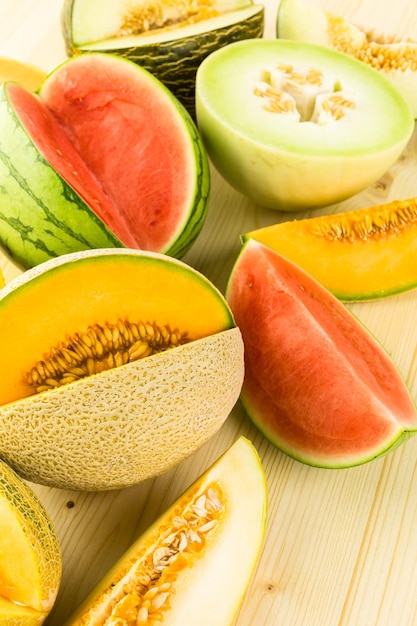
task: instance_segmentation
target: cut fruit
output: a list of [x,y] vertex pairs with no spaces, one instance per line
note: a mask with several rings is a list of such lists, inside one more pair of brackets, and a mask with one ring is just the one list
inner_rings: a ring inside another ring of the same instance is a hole
[[393,83],[396,88],[401,92],[411,109],[413,116],[417,119],[417,41],[395,34],[377,34],[373,28],[366,28],[352,23],[343,17],[310,5],[299,0],[281,0],[277,20],[277,36],[283,39],[288,39],[319,44],[327,46],[357,59],[378,71]]
[[195,78],[196,72],[203,59],[213,51],[231,42],[243,39],[261,37],[264,29],[264,6],[253,4],[252,0],[222,0],[173,3],[168,1],[158,0],[152,3],[144,0],[119,0],[106,4],[105,10],[100,0],[65,0],[62,16],[62,28],[68,55],[94,51],[108,52],[129,58],[152,73],[168,87],[194,117],[195,113]]
[[414,130],[414,120],[403,98],[387,79],[357,60],[324,47],[284,40],[252,40],[231,44],[215,52],[203,61],[197,73],[196,88],[197,123],[208,154],[219,172],[231,185],[257,203],[268,208],[284,210],[303,210],[335,203],[355,194],[377,180],[398,159]]
[[0,57],[0,83],[8,81],[13,81],[32,91],[36,91],[42,84],[46,77],[46,73],[36,66],[7,57]]
[[95,490],[122,487],[162,473],[195,451],[220,428],[238,399],[243,379],[243,342],[225,299],[209,280],[186,264],[163,255],[132,250],[102,249],[65,255],[29,270],[8,284],[0,294],[0,328],[4,330],[2,341],[4,353],[10,356],[0,364],[0,456],[28,480],[59,487]]
[[396,367],[381,346],[348,310],[328,291],[299,267],[270,248],[249,238],[244,245],[231,274],[227,292],[227,298],[243,336],[245,348],[245,377],[241,398],[247,413],[268,439],[285,453],[306,464],[330,468],[354,466],[371,460],[393,449],[417,432],[417,414],[415,405]]
[[155,77],[133,63],[115,56],[96,53],[68,60],[51,73],[43,84],[38,96],[13,83],[5,83],[0,90],[0,241],[13,258],[27,268],[59,255],[88,248],[127,247],[162,252],[179,258],[190,247],[202,228],[207,211],[210,181],[207,158],[195,125],[178,101]]
[[268,507],[266,478],[257,452],[248,440],[242,437],[204,474],[139,538],[103,579],[65,625],[70,626],[117,624],[138,624],[155,623],[174,626],[194,625],[203,626],[224,626],[233,622],[258,561],[264,538]]
[[279,223],[249,232],[243,236],[244,240],[251,238],[265,244],[302,267],[341,300],[369,300],[392,295],[415,288],[417,284],[417,199],[411,198],[403,201],[393,201],[387,204],[330,215]]
[[0,624],[19,626],[38,626],[44,622],[53,606],[59,589],[62,571],[62,562],[59,541],[49,516],[34,492],[1,460],[0,463]]

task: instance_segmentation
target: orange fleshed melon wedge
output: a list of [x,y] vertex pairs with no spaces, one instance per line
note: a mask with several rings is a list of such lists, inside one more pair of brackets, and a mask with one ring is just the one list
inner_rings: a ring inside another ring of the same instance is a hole
[[29,486],[24,483],[6,463],[0,462],[0,624],[10,626],[36,626],[42,624],[52,608],[60,585],[62,568],[61,553],[58,539],[50,519],[43,506]]
[[42,84],[46,77],[46,73],[41,69],[36,66],[7,57],[2,56],[0,59],[0,83],[7,81],[11,81],[19,83],[22,86],[32,91],[36,91]]
[[102,626],[106,624],[157,624],[175,626],[195,625],[202,626],[225,626],[233,623],[258,560],[264,537],[268,506],[266,479],[259,457],[253,445],[242,437],[169,508],[132,546],[103,579],[69,620],[65,626]]
[[225,299],[209,280],[186,264],[163,255],[132,250],[103,249],[76,253],[54,259],[27,272],[5,286],[0,299],[0,327],[3,331],[3,348],[10,358],[0,366],[0,455],[25,477],[33,481],[67,488],[98,489],[122,487],[162,473],[196,450],[223,424],[238,398],[243,378],[243,342]]

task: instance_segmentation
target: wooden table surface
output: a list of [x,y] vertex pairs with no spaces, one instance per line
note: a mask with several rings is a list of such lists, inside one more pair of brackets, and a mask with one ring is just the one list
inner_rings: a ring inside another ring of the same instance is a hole
[[[266,441],[252,425],[238,404],[219,433],[194,456],[161,477],[124,490],[100,493],[79,493],[34,486],[56,525],[63,551],[63,579],[56,605],[47,622],[48,626],[59,626],[115,560],[156,517],[241,434],[248,436],[258,449],[268,478],[270,502],[268,528],[263,552],[235,626],[414,626],[417,621],[417,436],[384,458],[356,468],[334,471],[311,468],[289,459]],[[232,189],[213,170],[210,212],[200,238],[184,259],[204,273],[223,291],[230,271],[240,247],[239,235],[252,229],[295,216],[261,209]],[[66,57],[59,24],[60,0],[0,0],[0,54],[32,62],[48,72]],[[389,351],[414,395],[417,399],[417,290],[381,301],[349,305],[352,309]],[[378,27],[386,32],[396,31],[417,38],[417,3],[405,0],[320,0],[322,6],[362,23]],[[417,195],[417,140],[414,134],[401,160],[374,185],[356,196],[330,209],[318,210],[316,214],[362,207]],[[278,0],[266,0],[266,37],[273,37]],[[7,281],[20,272],[5,256],[0,261]]]

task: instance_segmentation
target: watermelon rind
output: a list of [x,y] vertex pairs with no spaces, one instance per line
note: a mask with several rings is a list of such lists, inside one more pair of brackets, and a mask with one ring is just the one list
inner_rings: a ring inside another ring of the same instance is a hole
[[13,260],[24,267],[34,266],[48,259],[70,252],[93,248],[124,247],[122,243],[91,210],[66,182],[48,163],[39,152],[20,123],[8,98],[6,81],[0,88],[0,244]]

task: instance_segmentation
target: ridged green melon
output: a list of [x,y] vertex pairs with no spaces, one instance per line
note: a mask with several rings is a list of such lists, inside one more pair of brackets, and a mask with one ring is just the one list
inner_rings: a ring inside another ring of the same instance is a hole
[[413,289],[417,286],[417,198],[410,199],[329,215],[282,222],[246,233],[242,239],[254,239],[270,247],[302,267],[341,300],[349,301],[381,298]]
[[49,516],[43,505],[31,488],[4,462],[0,460],[0,624],[6,626],[40,626],[46,619],[54,604],[60,586],[62,570],[62,561],[59,540]]
[[207,212],[210,188],[210,174],[206,154],[197,130],[189,115],[166,87],[146,70],[129,61],[110,54],[93,53],[65,61],[49,74],[37,94],[9,81],[0,87],[0,244],[22,267],[30,267],[58,255],[91,248],[120,247],[139,248],[181,257],[196,239],[204,223]]
[[133,250],[101,249],[61,256],[24,273],[0,291],[0,330],[4,354],[9,355],[0,365],[0,456],[24,477],[32,481],[59,487],[93,490],[120,488],[160,474],[194,452],[220,428],[238,399],[243,379],[243,342],[225,299],[209,280],[186,264],[163,255]]
[[225,626],[233,623],[258,560],[264,539],[268,505],[266,477],[258,454],[250,440],[241,437],[141,536],[113,567],[66,623],[66,626],[79,626],[113,624],[161,624],[175,626]]
[[357,193],[376,181],[399,158],[414,130],[414,120],[404,99],[388,80],[361,62],[323,46],[285,40],[262,40],[258,39],[233,43],[213,53],[203,61],[197,73],[196,86],[197,123],[207,152],[215,167],[230,185],[261,206],[284,211],[304,210],[333,204]]
[[374,28],[352,23],[343,16],[330,11],[326,11],[299,0],[281,0],[277,16],[276,32],[279,38],[314,43],[327,46],[357,59],[380,72],[384,76],[401,92],[408,104],[414,117],[417,118],[417,41],[405,36],[398,34],[377,33]]
[[253,4],[252,0],[221,0],[174,3],[162,0],[147,1],[143,0],[114,0],[104,5],[100,0],[65,0],[62,15],[62,29],[68,55],[97,51],[109,52],[129,58],[152,73],[168,87],[194,117],[195,113],[195,78],[196,72],[203,59],[215,50],[234,41],[262,37],[264,26],[264,5]]

